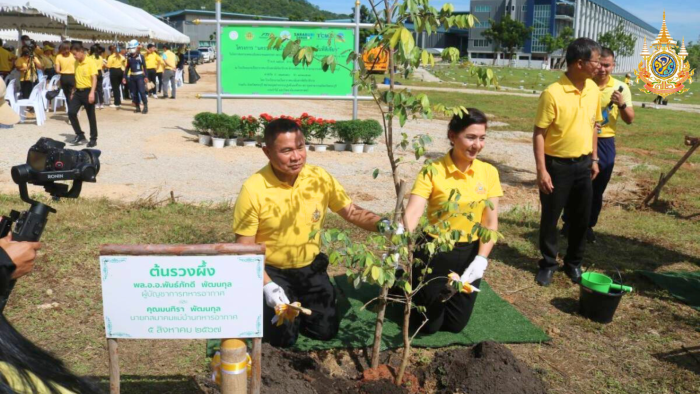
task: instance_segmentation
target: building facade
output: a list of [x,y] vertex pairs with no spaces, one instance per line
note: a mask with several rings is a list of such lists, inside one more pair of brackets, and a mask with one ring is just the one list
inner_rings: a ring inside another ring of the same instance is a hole
[[[510,15],[512,19],[523,22],[527,26],[533,28],[531,36],[516,53],[515,66],[540,68],[545,62],[545,67],[551,66],[554,59],[563,56],[561,52],[548,55],[540,39],[548,34],[556,36],[566,27],[573,29],[575,38],[586,37],[596,40],[604,33],[615,29],[621,21],[626,32],[631,33],[636,40],[633,56],[618,57],[616,71],[621,72],[628,72],[634,69],[641,59],[640,54],[644,39],[653,40],[659,30],[609,0],[471,0],[471,11],[480,23],[471,30],[469,42],[469,54],[474,63],[494,64],[494,46],[481,35],[488,26],[489,18],[499,22],[505,15]],[[504,65],[508,62],[501,53],[499,59],[495,59],[496,64]]]
[[[216,38],[214,35],[216,29],[215,25],[194,24],[194,20],[199,19],[215,19],[216,15],[214,11],[198,10],[191,10],[187,9],[167,13],[156,16],[172,27],[184,34],[190,37],[190,47],[194,49],[201,47],[214,47],[216,44]],[[222,12],[222,19],[227,20],[262,20],[285,21],[289,18],[266,16],[253,15],[236,13]]]

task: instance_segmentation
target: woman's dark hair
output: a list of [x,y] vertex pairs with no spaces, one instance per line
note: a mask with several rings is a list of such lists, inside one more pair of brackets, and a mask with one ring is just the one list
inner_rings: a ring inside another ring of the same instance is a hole
[[456,134],[461,132],[470,126],[474,124],[480,124],[487,125],[488,120],[485,114],[481,110],[474,108],[467,108],[469,114],[462,114],[462,118],[458,115],[454,115],[449,124],[448,129],[448,139],[450,131],[451,132]]
[[[29,370],[50,390],[51,394],[60,394],[56,385],[79,394],[97,394],[101,392],[97,387],[85,380],[71,373],[60,360],[35,345],[16,330],[6,319],[4,314],[0,313],[0,361],[15,369],[18,373],[18,377],[33,394],[38,394],[38,389],[29,375]],[[8,380],[0,373],[0,393],[13,394],[17,392],[9,385]],[[2,270],[0,276],[0,294],[5,294],[5,290],[8,284],[9,278],[3,277],[7,274]]]
[[30,49],[26,47],[23,47],[21,51],[21,56],[29,56],[30,54]]
[[297,132],[301,130],[299,125],[295,122],[291,120],[287,119],[277,119],[267,124],[264,130],[264,139],[267,146],[271,147],[276,139],[277,135],[284,133],[291,132]]

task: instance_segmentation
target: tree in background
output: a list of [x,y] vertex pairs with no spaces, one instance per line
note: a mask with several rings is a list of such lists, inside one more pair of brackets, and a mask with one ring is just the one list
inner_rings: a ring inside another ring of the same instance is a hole
[[513,19],[507,14],[503,19],[497,22],[490,20],[492,26],[485,30],[482,34],[490,43],[493,42],[495,47],[494,51],[496,54],[494,58],[494,65],[497,59],[497,53],[503,48],[506,50],[512,63],[516,50],[524,45],[526,39],[528,39],[532,33],[533,27],[526,27],[524,23]]
[[630,33],[625,33],[623,21],[620,21],[616,28],[601,35],[598,39],[599,44],[604,47],[610,48],[614,52],[616,57],[625,57],[634,55],[634,50],[636,43],[636,38]]
[[[258,15],[286,17],[295,13],[299,15],[305,15],[304,20],[308,18],[312,21],[317,13],[326,19],[338,19],[345,16],[322,10],[306,0],[222,0],[222,11]],[[150,13],[157,14],[187,9],[214,11],[215,2],[211,0],[128,0],[130,5],[141,8]]]
[[566,49],[573,40],[574,30],[568,26],[562,29],[556,37],[549,34],[549,33],[539,39],[539,43],[545,46],[545,50],[548,60],[552,54],[558,50],[562,50],[562,56],[560,56],[555,64],[554,68],[560,67],[563,63],[564,56]]

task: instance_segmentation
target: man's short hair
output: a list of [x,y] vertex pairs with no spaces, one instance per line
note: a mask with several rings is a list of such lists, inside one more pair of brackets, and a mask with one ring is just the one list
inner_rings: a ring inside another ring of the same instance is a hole
[[151,43],[147,45],[147,49],[149,49],[155,47],[155,45]]
[[295,133],[301,130],[299,125],[295,122],[291,120],[287,119],[277,119],[267,124],[264,130],[264,139],[267,146],[271,147],[279,134],[291,132]]
[[566,59],[567,65],[571,65],[578,60],[582,60],[586,61],[590,59],[593,52],[601,53],[601,48],[599,44],[595,41],[588,38],[583,38],[583,37],[575,40],[569,45],[566,51]]
[[615,58],[615,55],[613,50],[607,47],[602,47],[601,51],[600,52],[600,57],[611,57]]
[[71,51],[75,51],[84,52],[85,50],[85,48],[80,44],[76,43],[71,46]]
[[163,47],[165,50],[169,50],[171,48],[170,45],[171,44],[164,44]]

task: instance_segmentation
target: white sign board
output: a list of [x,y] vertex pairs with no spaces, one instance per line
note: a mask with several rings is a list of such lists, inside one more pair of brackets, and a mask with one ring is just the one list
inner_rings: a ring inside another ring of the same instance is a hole
[[263,291],[262,293],[264,255],[227,255],[221,256],[100,256],[105,326],[107,338],[177,339],[243,338],[262,337]]

